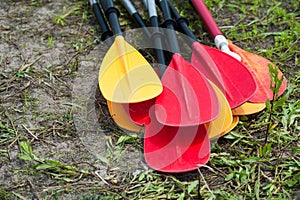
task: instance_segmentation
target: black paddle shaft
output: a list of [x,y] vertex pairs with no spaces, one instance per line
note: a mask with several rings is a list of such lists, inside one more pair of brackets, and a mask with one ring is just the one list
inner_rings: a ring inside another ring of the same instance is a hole
[[159,4],[163,14],[164,19],[164,23],[167,29],[169,29],[170,30],[166,32],[170,47],[174,53],[178,53],[180,52],[180,48],[178,43],[176,33],[174,30],[175,30],[176,22],[172,19],[171,14],[169,8],[168,2],[165,0],[159,0]]
[[177,10],[171,3],[172,2],[168,1],[169,8],[172,13],[172,14],[175,18],[177,23],[179,26],[181,30],[181,32],[182,32],[188,36],[189,36],[190,40],[191,44],[192,43],[197,41],[197,39],[188,26],[188,22],[186,18],[182,17]]
[[148,28],[144,22],[144,21],[141,16],[136,9],[132,3],[131,0],[119,0],[124,6],[131,16],[135,19],[139,26],[141,26],[144,32],[149,39],[151,36],[151,34]]
[[[102,32],[101,37],[101,41],[103,41],[107,39],[112,37],[113,35],[113,34],[108,25],[104,17],[104,15],[99,5],[96,0],[90,0],[90,3],[93,9],[94,14],[97,20]],[[108,45],[111,45],[112,43],[112,41],[107,41]]]
[[105,12],[105,14],[107,17],[110,23],[112,30],[115,35],[122,35],[122,31],[120,25],[119,20],[118,18],[120,13],[119,12],[117,8],[115,8],[113,3],[112,0],[100,0],[100,3]]
[[154,42],[156,49],[157,59],[160,65],[159,68],[160,72],[160,76],[162,77],[166,69],[166,62],[164,54],[162,40],[162,36],[163,36],[159,28],[159,23],[156,8],[155,2],[154,0],[148,2],[148,9],[151,25],[153,27],[152,32],[152,37],[151,37]]

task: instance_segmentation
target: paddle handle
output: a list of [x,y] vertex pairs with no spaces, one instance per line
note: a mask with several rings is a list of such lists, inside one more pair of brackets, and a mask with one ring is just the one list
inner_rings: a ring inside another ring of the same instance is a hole
[[124,6],[129,13],[136,21],[142,28],[147,37],[150,38],[151,36],[151,34],[149,30],[143,20],[141,16],[136,9],[130,0],[119,0]]
[[122,35],[122,32],[118,18],[120,13],[119,13],[118,9],[115,8],[113,3],[112,0],[100,0],[100,3],[105,12],[105,14],[109,20],[112,30],[115,35]]
[[189,36],[190,41],[191,45],[192,43],[197,41],[197,39],[193,33],[190,29],[188,25],[188,22],[186,18],[181,16],[177,10],[172,4],[169,0],[168,2],[169,8],[173,16],[175,17],[176,21],[180,28],[182,32],[188,36]]
[[[113,34],[108,25],[104,17],[104,15],[97,1],[95,0],[90,0],[90,3],[93,9],[93,12],[102,31],[101,37],[101,41],[107,40],[107,39],[112,37],[113,35]],[[113,44],[111,43],[113,42],[108,40],[109,45]]]
[[171,50],[173,50],[174,53],[178,53],[180,52],[180,48],[178,43],[176,33],[174,30],[175,30],[176,22],[172,19],[168,4],[169,3],[165,0],[159,0],[159,4],[163,14],[164,19],[164,23],[167,29],[169,29],[170,30],[166,32],[167,36]]

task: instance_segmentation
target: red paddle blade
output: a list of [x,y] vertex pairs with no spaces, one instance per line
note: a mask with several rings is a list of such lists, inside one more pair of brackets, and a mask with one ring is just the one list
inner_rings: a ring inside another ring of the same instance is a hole
[[210,80],[219,87],[221,91],[225,94],[226,98],[229,103],[231,108],[234,108],[239,106],[250,99],[254,94],[257,88],[255,80],[250,72],[243,64],[232,57],[221,51],[217,49],[194,42],[192,46],[193,50],[191,61],[194,66],[203,74]]
[[[272,63],[267,59],[258,55],[248,52],[242,49],[235,45],[229,40],[228,41],[230,50],[238,54],[242,59],[242,63],[247,67],[254,77],[256,81],[258,88],[253,97],[249,100],[250,102],[259,103],[265,102],[269,99],[272,100],[273,98],[273,93],[271,89],[270,90],[271,80],[269,69],[269,64],[273,66],[275,65]],[[285,77],[284,78],[284,79],[278,93],[279,96],[282,95],[285,90],[286,90],[287,84]],[[283,76],[282,72],[278,69],[278,76],[279,80]]]
[[149,113],[150,109],[154,107],[155,102],[155,98],[149,100],[137,103],[132,103],[128,104],[124,107],[133,122],[134,121],[136,124],[141,125],[146,125],[150,123],[150,118]]
[[163,91],[160,95],[156,97],[155,107],[155,111],[157,119],[160,123],[170,126],[193,126],[205,123],[213,120],[219,115],[219,102],[216,94],[214,90],[207,80],[203,76],[203,75],[189,63],[179,54],[173,54],[172,60],[162,78]]
[[149,167],[156,170],[164,172],[170,172],[174,173],[183,172],[194,170],[207,163],[210,157],[210,142],[207,131],[203,125],[187,127],[177,127],[165,126],[161,124],[155,119],[155,115],[151,113],[151,123],[147,126],[146,126],[144,142],[144,153],[145,159]]

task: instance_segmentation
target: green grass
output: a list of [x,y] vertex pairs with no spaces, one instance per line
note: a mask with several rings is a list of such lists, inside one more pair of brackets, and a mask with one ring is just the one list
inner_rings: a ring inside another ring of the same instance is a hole
[[[300,196],[300,144],[299,140],[300,126],[299,122],[300,116],[300,65],[299,61],[300,5],[298,0],[291,0],[287,2],[248,0],[239,1],[235,0],[226,1],[222,0],[205,1],[226,37],[245,50],[270,59],[284,74],[288,80],[288,87],[284,94],[267,103],[267,108],[259,113],[241,117],[238,126],[231,132],[219,139],[212,150],[211,158],[207,166],[191,172],[178,174],[160,173],[147,168],[133,173],[122,165],[127,153],[137,150],[142,153],[142,143],[138,135],[131,135],[117,128],[107,114],[102,121],[102,127],[107,138],[105,156],[99,159],[86,150],[75,129],[72,102],[72,83],[78,75],[79,62],[88,58],[89,53],[96,48],[107,48],[99,45],[99,30],[87,1],[79,2],[69,2],[59,1],[64,9],[58,9],[55,5],[51,5],[51,18],[40,18],[28,28],[26,24],[37,17],[33,15],[49,5],[47,1],[29,1],[31,2],[18,1],[14,4],[8,2],[5,6],[16,6],[23,11],[12,10],[1,29],[1,42],[11,51],[0,56],[0,170],[9,182],[0,182],[0,199],[29,199],[34,197],[38,199],[201,199],[295,199]],[[213,46],[213,42],[196,13],[187,1],[177,1],[176,5],[189,20],[191,28],[202,43]],[[136,28],[123,7],[119,6],[122,12],[121,23],[123,29]],[[26,39],[36,44],[40,47],[27,48]],[[58,55],[47,57],[49,52],[58,50],[64,48]],[[273,78],[275,85],[280,86],[280,80]],[[276,75],[274,70],[270,69],[270,74]],[[273,88],[275,96],[278,87]]]

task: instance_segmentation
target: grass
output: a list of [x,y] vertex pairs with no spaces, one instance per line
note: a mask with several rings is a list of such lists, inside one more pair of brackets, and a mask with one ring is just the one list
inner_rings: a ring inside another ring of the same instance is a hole
[[[104,49],[98,38],[100,31],[94,20],[92,12],[87,2],[70,2],[58,1],[54,3],[39,0],[30,2],[18,1],[14,3],[8,2],[2,5],[4,23],[1,27],[0,60],[0,157],[1,161],[0,166],[0,199],[181,199],[298,199],[300,195],[300,149],[299,138],[300,126],[299,121],[300,115],[299,60],[300,6],[298,0],[291,0],[287,2],[247,0],[239,1],[234,0],[228,1],[219,0],[205,1],[224,34],[236,44],[246,50],[267,58],[283,71],[288,80],[288,88],[282,96],[276,97],[277,87],[274,88],[275,100],[267,103],[267,108],[260,113],[241,117],[238,126],[232,131],[218,140],[213,149],[209,163],[204,167],[188,173],[176,174],[159,173],[141,165],[140,169],[132,172],[130,167],[125,164],[132,152],[142,152],[142,143],[139,135],[125,132],[115,126],[105,110],[99,110],[102,133],[107,139],[104,145],[106,150],[101,158],[96,158],[83,144],[74,124],[74,104],[72,94],[72,84],[75,78],[80,76],[78,68],[89,62],[100,62],[98,58],[91,56],[95,49]],[[179,1],[175,4],[189,20],[191,28],[202,43],[213,46],[212,41],[192,7],[185,1]],[[137,26],[130,19],[124,8],[119,6],[122,12],[121,17],[122,28],[127,29]],[[280,80],[273,78],[275,85],[280,86]],[[105,105],[105,101],[98,101],[99,105]],[[7,13],[8,8],[16,8]],[[276,73],[270,68],[270,74]]]

